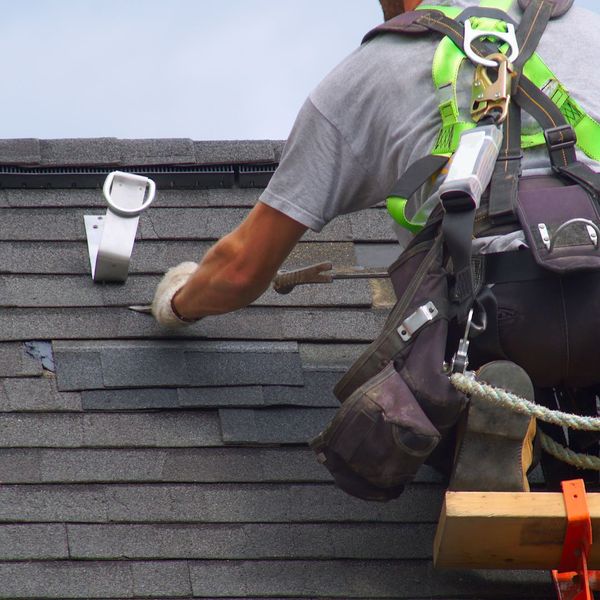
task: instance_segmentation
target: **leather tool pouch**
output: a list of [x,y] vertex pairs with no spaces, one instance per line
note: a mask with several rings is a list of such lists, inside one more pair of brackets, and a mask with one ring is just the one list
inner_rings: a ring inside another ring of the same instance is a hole
[[325,431],[310,442],[320,462],[329,469],[339,487],[350,494],[368,500],[385,501],[397,497],[438,445],[441,433],[453,427],[467,399],[456,391],[442,371],[448,332],[449,307],[447,273],[443,265],[443,245],[439,236],[434,239],[419,235],[390,269],[390,275],[399,299],[380,335],[354,364],[335,388],[336,397],[344,404]]
[[578,185],[570,185],[542,189],[536,188],[521,190],[519,194],[517,213],[529,246],[537,263],[546,269],[561,274],[574,271],[600,269],[600,220],[595,203],[585,189]]

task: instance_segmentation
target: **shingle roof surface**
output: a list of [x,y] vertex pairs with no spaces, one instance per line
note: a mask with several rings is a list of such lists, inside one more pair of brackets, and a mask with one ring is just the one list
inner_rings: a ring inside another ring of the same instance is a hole
[[[215,239],[238,224],[259,196],[253,171],[269,175],[281,154],[282,142],[198,142],[190,140],[102,140],[0,140],[0,583],[0,598],[65,598],[76,599],[321,598],[540,598],[552,595],[546,573],[438,572],[431,565],[432,540],[444,492],[434,472],[425,468],[398,501],[372,505],[343,495],[306,446],[306,439],[318,433],[335,412],[334,382],[383,326],[391,298],[389,286],[379,281],[339,282],[297,290],[284,297],[268,291],[253,307],[218,318],[209,318],[180,333],[160,329],[151,318],[126,310],[127,305],[147,303],[163,271],[183,260],[198,259]],[[95,285],[90,278],[83,214],[102,214],[106,208],[97,184],[111,168],[200,167],[223,165],[229,187],[209,187],[200,168],[197,190],[162,184],[155,203],[141,218],[128,281],[123,285]],[[392,229],[383,210],[379,207],[336,220],[319,235],[308,233],[289,259],[289,268],[330,259],[336,265],[387,266],[397,252]]]

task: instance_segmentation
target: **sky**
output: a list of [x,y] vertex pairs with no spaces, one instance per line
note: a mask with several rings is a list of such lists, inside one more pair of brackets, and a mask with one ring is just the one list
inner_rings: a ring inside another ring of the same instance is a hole
[[[0,0],[3,18],[0,27],[0,53],[3,57],[0,138],[41,138],[106,137],[137,138],[184,137],[198,140],[255,139],[285,139],[306,96],[337,63],[358,46],[364,33],[381,21],[381,11],[377,0]],[[600,0],[576,0],[576,4],[600,11]]]

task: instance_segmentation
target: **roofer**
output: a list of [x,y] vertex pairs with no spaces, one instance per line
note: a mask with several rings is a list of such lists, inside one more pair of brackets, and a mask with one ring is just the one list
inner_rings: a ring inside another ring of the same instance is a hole
[[[438,171],[458,146],[460,133],[474,126],[467,115],[473,106],[474,66],[455,51],[457,39],[440,44],[440,35],[415,35],[429,28],[459,38],[468,27],[495,27],[500,34],[511,30],[495,10],[506,10],[513,23],[519,24],[527,7],[528,31],[519,33],[524,59],[513,66],[501,56],[492,62],[499,74],[503,64],[516,97],[505,114],[505,145],[489,196],[510,199],[489,220],[486,231],[475,228],[477,253],[498,255],[530,245],[518,226],[510,198],[516,193],[521,168],[529,183],[519,186],[534,195],[541,184],[550,189],[565,185],[565,172],[594,196],[597,192],[584,167],[569,169],[575,159],[574,144],[566,137],[568,127],[580,137],[576,159],[595,169],[600,161],[600,85],[594,60],[600,53],[600,16],[577,7],[566,12],[573,0],[431,0],[426,7],[441,10],[444,17],[395,22],[396,32],[376,31],[314,89],[301,109],[284,150],[278,170],[245,221],[208,251],[199,265],[189,261],[171,269],[157,288],[152,311],[161,325],[178,326],[247,306],[267,289],[282,263],[308,228],[318,232],[336,216],[373,206],[388,197],[410,165],[433,153]],[[479,366],[496,359],[509,359],[524,367],[536,386],[536,402],[569,406],[587,414],[596,414],[596,394],[600,387],[600,353],[592,335],[600,326],[600,312],[595,298],[600,284],[599,271],[571,274],[568,284],[554,264],[547,273],[532,262],[521,279],[506,277],[507,268],[487,261],[505,275],[485,282],[488,295],[476,297],[487,316],[487,329],[471,344],[472,364]],[[426,176],[426,185],[401,206],[400,220],[409,230],[398,230],[402,245],[435,216],[441,200]],[[518,445],[507,443],[510,460],[519,462],[517,488],[528,489],[524,472],[531,461],[531,440],[536,427],[528,417],[506,422],[507,430],[517,431]],[[586,244],[578,238],[589,235],[593,243],[598,209],[590,211],[592,224],[558,242],[558,229],[544,233],[545,224],[521,206],[522,220],[532,219],[543,250]],[[363,474],[350,473],[339,456],[327,455],[323,439],[313,446],[344,488],[365,498]],[[491,381],[533,399],[533,388],[523,372],[498,364],[486,369]],[[434,415],[430,406],[422,423],[410,431],[437,444],[437,430],[450,440],[458,417]],[[537,96],[527,102],[529,80],[537,74],[544,95],[567,112],[565,126],[538,125],[526,112],[532,112],[538,121],[555,114]],[[380,0],[386,20],[421,6],[419,0]],[[519,78],[524,62],[535,50],[549,68]],[[550,459],[543,463],[546,478],[554,485],[568,472]],[[595,435],[572,436],[569,442],[580,450],[598,442]],[[557,153],[565,157],[562,179],[545,177],[552,173],[549,150],[555,173]],[[403,359],[401,372],[414,381],[416,368]],[[347,398],[357,385],[337,387],[338,397]],[[472,452],[477,455],[483,442],[471,431]],[[387,496],[374,488],[372,498],[387,499],[403,486],[399,485]],[[486,113],[480,124],[498,125],[500,120]],[[411,389],[423,407],[422,397],[437,394]],[[438,451],[451,461],[449,445],[440,444]],[[448,20],[456,15],[461,26],[458,35]],[[546,430],[555,438],[563,435],[557,426]],[[443,346],[438,357],[440,370],[446,355]],[[456,489],[471,485],[465,480],[455,482]],[[484,12],[461,13],[476,6]],[[467,315],[461,314],[457,321],[463,326]],[[459,264],[450,247],[451,263]],[[429,382],[428,370],[418,374]],[[457,415],[464,407],[456,400]],[[404,316],[419,318],[419,311]],[[444,309],[432,307],[434,316]],[[598,250],[597,237],[591,248]],[[473,270],[468,260],[469,279]],[[546,10],[545,21],[538,17]]]

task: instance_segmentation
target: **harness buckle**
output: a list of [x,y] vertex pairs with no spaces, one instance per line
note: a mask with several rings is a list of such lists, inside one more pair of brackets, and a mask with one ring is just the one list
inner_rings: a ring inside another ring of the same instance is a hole
[[577,137],[573,127],[569,124],[568,124],[544,130],[544,136],[549,149],[553,151],[574,147],[577,141]]
[[[474,121],[478,122],[487,117],[492,117],[497,125],[501,123],[506,119],[511,96],[511,83],[514,72],[512,64],[506,56],[500,53],[488,55],[488,59],[494,59],[498,62],[492,67],[480,64],[476,67],[472,90],[471,109],[471,115]],[[489,68],[497,69],[496,79],[492,81],[488,72]]]
[[472,325],[474,311],[472,307],[469,312],[463,337],[460,339],[457,351],[452,359],[451,368],[451,373],[462,373],[464,374],[467,369],[469,363],[468,356],[469,345],[470,345],[469,337]]

